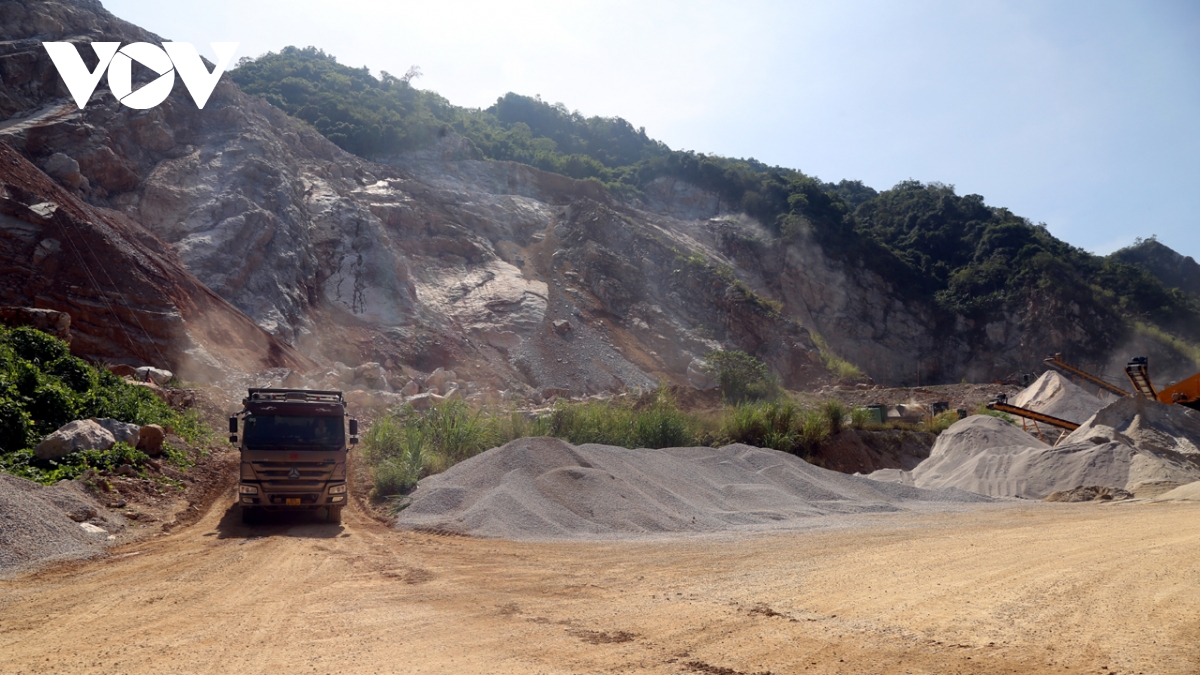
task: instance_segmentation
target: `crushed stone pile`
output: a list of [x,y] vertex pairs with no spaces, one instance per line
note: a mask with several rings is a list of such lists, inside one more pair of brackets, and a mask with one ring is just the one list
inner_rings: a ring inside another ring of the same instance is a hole
[[409,506],[400,513],[395,526],[402,529],[423,529],[497,538],[537,540],[603,538],[656,534],[796,527],[799,521],[825,515],[891,512],[987,501],[986,497],[954,490],[934,492],[897,484],[881,483],[820,468],[783,452],[737,444],[719,448],[631,449],[590,444],[575,446],[553,438],[524,438],[490,450],[421,481]]
[[1153,501],[1160,501],[1164,502],[1177,501],[1200,501],[1200,481],[1196,481],[1175,488],[1153,498]]
[[105,509],[87,494],[77,481],[63,481],[48,487],[8,474],[0,473],[0,578],[16,574],[36,564],[62,560],[89,557],[101,552],[109,541],[112,533],[122,529],[124,525],[108,517]]
[[909,472],[875,472],[868,477],[930,489],[955,488],[997,497],[1044,498],[1053,493],[1088,486],[1127,490],[1137,496],[1149,497],[1200,478],[1200,413],[1181,406],[1166,405],[1139,397],[1122,397],[1097,412],[1054,448],[1034,439],[1014,425],[990,416],[973,416],[957,422],[939,436],[928,459]]
[[1010,401],[1011,404],[1070,421],[1078,424],[1084,422],[1104,406],[1104,401],[1075,384],[1055,371],[1047,371],[1031,385],[1023,390]]

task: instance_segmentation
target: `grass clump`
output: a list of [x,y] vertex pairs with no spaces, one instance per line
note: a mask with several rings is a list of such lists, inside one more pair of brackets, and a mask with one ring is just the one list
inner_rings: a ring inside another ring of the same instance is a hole
[[864,381],[866,377],[863,371],[853,364],[834,353],[824,338],[818,333],[814,331],[809,331],[814,343],[818,348],[823,363],[828,371],[834,376],[841,380],[854,381]]
[[66,342],[30,327],[0,328],[0,470],[46,484],[66,478],[73,478],[89,468],[104,470],[123,464],[140,464],[145,458],[131,455],[119,444],[108,450],[74,454],[57,460],[38,461],[31,450],[44,437],[73,420],[91,418],[110,418],[139,425],[156,424],[169,428],[190,442],[205,441],[211,433],[193,410],[183,413],[174,410],[147,388],[130,383],[102,368],[97,368],[70,354]]

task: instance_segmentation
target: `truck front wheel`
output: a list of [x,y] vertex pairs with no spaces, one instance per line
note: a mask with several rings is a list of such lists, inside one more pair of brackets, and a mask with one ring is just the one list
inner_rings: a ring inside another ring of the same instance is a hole
[[336,524],[340,524],[342,516],[342,506],[328,506],[327,522]]
[[257,523],[259,519],[258,509],[253,507],[245,506],[241,506],[241,516],[243,524],[252,525]]

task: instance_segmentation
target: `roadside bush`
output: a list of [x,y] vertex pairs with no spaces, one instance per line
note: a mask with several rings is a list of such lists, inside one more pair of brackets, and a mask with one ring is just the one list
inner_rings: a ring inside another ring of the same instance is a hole
[[36,460],[29,450],[44,436],[73,420],[91,417],[105,417],[139,425],[156,424],[169,428],[191,443],[206,441],[211,433],[193,410],[182,414],[174,410],[147,388],[127,382],[104,369],[98,369],[71,355],[65,342],[36,330],[24,327],[12,329],[0,327],[0,469],[43,483],[74,477],[87,468],[105,469],[114,462],[123,463],[142,459],[137,456],[121,457],[122,448],[91,456],[74,455],[50,462]]

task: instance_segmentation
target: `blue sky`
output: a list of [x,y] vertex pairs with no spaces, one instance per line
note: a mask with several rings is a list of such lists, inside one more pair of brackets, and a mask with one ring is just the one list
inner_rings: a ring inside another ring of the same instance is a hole
[[540,96],[586,115],[621,116],[674,148],[756,159],[801,170],[824,180],[859,179],[880,190],[906,179],[945,182],[1049,227],[1060,239],[1101,254],[1152,235],[1182,253],[1200,258],[1200,5],[1190,1],[1092,2],[950,2],[941,0],[804,2],[393,2],[293,0],[289,2],[105,0],[112,13],[172,40],[192,42],[206,55],[209,41],[239,41],[238,58],[294,46],[318,46],[348,65],[401,75],[413,64],[422,68],[417,87],[436,91],[456,105],[486,107],[507,91]]

